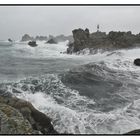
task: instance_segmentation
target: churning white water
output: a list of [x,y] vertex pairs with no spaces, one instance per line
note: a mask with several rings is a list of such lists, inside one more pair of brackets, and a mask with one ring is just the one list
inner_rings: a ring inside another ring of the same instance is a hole
[[[8,83],[8,90],[18,97],[31,102],[36,108],[49,116],[52,120],[53,125],[56,130],[61,133],[86,134],[121,134],[136,129],[140,129],[140,114],[139,110],[140,102],[140,89],[139,82],[140,68],[133,65],[133,60],[139,57],[140,49],[138,48],[127,50],[120,50],[109,52],[103,52],[100,50],[95,55],[90,55],[88,50],[83,53],[85,54],[75,55],[77,54],[69,55],[65,53],[67,46],[66,46],[68,42],[62,42],[58,44],[44,44],[44,42],[36,42],[40,45],[34,48],[30,47],[25,43],[18,43],[14,46],[10,48],[0,48],[0,62],[1,83],[6,80],[13,81],[10,85]],[[63,75],[65,73],[69,75],[69,69],[75,69],[81,65],[83,65],[77,70],[71,72],[68,81],[72,85],[68,85],[60,79],[63,77],[68,78]],[[74,82],[74,83],[70,81],[73,74],[78,77]],[[103,94],[98,95],[97,91],[103,88],[105,89]],[[81,93],[81,89],[86,89],[90,89],[83,92],[85,93]],[[104,111],[103,107],[107,107],[108,111]],[[89,63],[92,65],[86,67],[84,66]],[[107,87],[108,82],[112,83]],[[111,91],[107,90],[109,86]],[[114,85],[114,90],[112,91],[113,87]]]

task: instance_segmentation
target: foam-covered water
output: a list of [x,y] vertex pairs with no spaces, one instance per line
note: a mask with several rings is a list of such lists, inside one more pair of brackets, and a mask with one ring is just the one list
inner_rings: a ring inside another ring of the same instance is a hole
[[122,50],[111,52],[101,52],[100,50],[95,54],[90,56],[87,50],[79,55],[68,55],[64,53],[60,53],[65,51],[67,42],[56,44],[44,44],[44,42],[36,42],[40,45],[35,48],[30,47],[25,43],[17,43],[15,46],[8,48],[1,47],[0,56],[0,80],[1,82],[0,87],[5,88],[14,95],[25,100],[29,101],[39,110],[43,112],[51,118],[54,127],[58,132],[62,133],[85,134],[121,134],[136,129],[140,129],[140,112],[139,108],[140,104],[140,68],[133,65],[133,60],[139,56],[140,49]]

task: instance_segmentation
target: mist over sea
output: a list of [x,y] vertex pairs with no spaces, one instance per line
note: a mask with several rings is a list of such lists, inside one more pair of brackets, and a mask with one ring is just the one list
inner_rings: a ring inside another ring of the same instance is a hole
[[90,55],[86,49],[83,56],[83,54],[76,55],[76,54],[69,55],[65,53],[60,53],[66,51],[68,42],[61,42],[57,44],[46,44],[42,41],[37,41],[38,47],[29,47],[26,42],[24,43],[17,42],[12,46],[0,46],[0,87],[4,86],[14,95],[30,102],[39,110],[48,115],[52,120],[53,125],[56,130],[61,133],[86,134],[122,134],[136,129],[140,129],[140,114],[139,110],[140,106],[140,68],[134,65],[133,62],[135,58],[139,57],[140,52],[139,48],[106,52],[98,51],[95,55]]

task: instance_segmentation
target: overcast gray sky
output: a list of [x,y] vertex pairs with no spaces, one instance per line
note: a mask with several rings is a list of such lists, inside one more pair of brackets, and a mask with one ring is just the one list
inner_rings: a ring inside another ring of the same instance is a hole
[[0,40],[9,38],[9,37],[13,39],[20,39],[23,34],[27,33],[33,36],[38,35],[47,35],[51,34],[54,35],[63,34],[70,35],[72,30],[76,28],[89,28],[90,32],[96,31],[96,28],[97,24],[100,24],[100,30],[108,32],[108,31],[115,30],[127,31],[131,30],[134,33],[139,33],[140,31],[140,8],[138,5],[137,7],[127,6],[120,7],[116,6],[96,6],[84,7],[76,6],[72,7],[68,6],[64,7],[65,6],[39,6],[26,6],[28,7],[20,6],[9,7],[4,6],[0,6]]

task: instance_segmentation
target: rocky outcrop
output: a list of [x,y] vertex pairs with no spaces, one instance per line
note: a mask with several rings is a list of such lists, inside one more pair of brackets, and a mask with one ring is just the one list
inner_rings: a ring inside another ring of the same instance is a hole
[[32,47],[36,47],[37,46],[36,41],[30,41],[29,40],[28,45]]
[[78,29],[76,29],[72,31],[74,40],[73,45],[71,42],[68,46],[70,47],[67,49],[67,53],[76,52],[78,52],[86,48],[88,48],[92,50],[93,49],[99,49],[104,46],[105,49],[105,46],[109,46],[112,44],[110,43],[109,42],[107,38],[107,36],[105,32],[99,32],[91,33],[90,34],[89,29],[85,28],[87,29],[84,30],[80,28]]
[[32,127],[27,119],[25,119],[21,113],[19,111],[12,107],[4,103],[0,103],[0,134],[32,134],[36,133],[32,128]]
[[51,44],[57,44],[57,42],[53,39],[48,40],[46,43]]
[[140,58],[138,58],[134,60],[134,64],[137,66],[140,66]]
[[80,29],[76,29],[72,31],[73,35],[74,41],[73,45],[74,49],[73,51],[75,52],[80,51],[80,50],[88,47],[89,41],[89,30],[88,29],[84,30]]
[[135,45],[140,43],[140,36],[139,34],[137,35],[132,34],[130,31],[126,32],[119,32],[121,31],[116,32],[112,31],[107,34],[104,32],[96,31],[98,32],[90,33],[88,29],[82,30],[84,29],[79,28],[72,31],[74,40],[73,44],[70,44],[68,50],[67,48],[67,53],[76,52],[77,52],[86,48],[90,48],[88,49],[93,50],[99,49],[106,50],[112,50],[117,49],[134,47]]
[[21,41],[29,41],[34,40],[34,38],[27,34],[25,34],[24,36],[23,34]]
[[19,99],[15,97],[13,97],[11,93],[2,89],[0,91],[0,134],[57,134],[57,132],[55,131],[51,122],[51,119],[41,112],[34,108],[34,106],[30,103],[21,99]]

